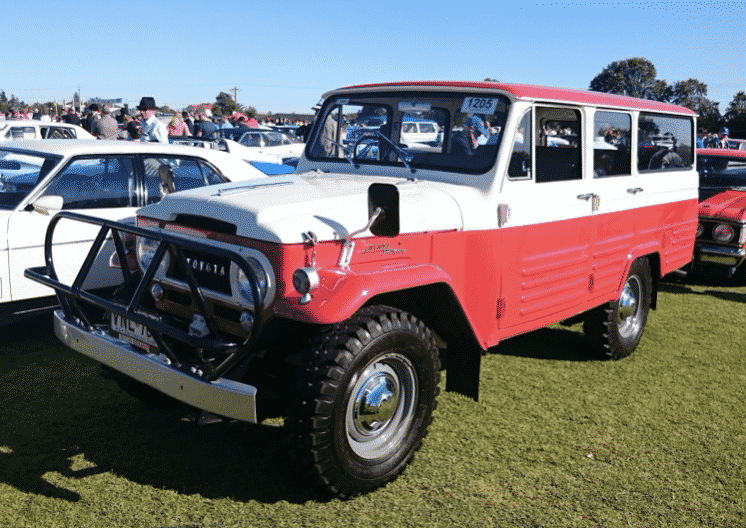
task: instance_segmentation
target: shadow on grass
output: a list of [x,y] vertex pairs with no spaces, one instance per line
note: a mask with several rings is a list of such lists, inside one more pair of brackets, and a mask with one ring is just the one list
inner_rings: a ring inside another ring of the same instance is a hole
[[181,412],[173,408],[157,409],[140,402],[120,390],[116,383],[98,376],[98,364],[58,343],[50,326],[39,326],[40,321],[15,325],[0,338],[0,480],[20,491],[76,502],[96,493],[85,480],[109,472],[107,484],[96,484],[95,489],[115,489],[119,485],[128,486],[122,479],[151,488],[172,490],[182,494],[198,494],[209,499],[226,498],[241,501],[253,500],[268,503],[283,501],[301,504],[309,500],[323,501],[329,498],[313,486],[290,460],[282,427],[231,422],[200,426],[184,420]]
[[489,350],[490,353],[520,357],[547,360],[576,361],[587,361],[602,360],[603,358],[589,349],[588,343],[583,333],[571,329],[559,328],[544,328],[502,341],[499,345]]
[[[661,282],[659,285],[659,291],[676,294],[687,294],[711,296],[723,300],[746,304],[746,292],[733,291],[733,286],[722,281],[706,280],[702,279],[697,281],[691,280],[684,282]],[[700,286],[720,287],[729,289],[707,289],[703,291],[699,291],[692,288],[689,284]]]

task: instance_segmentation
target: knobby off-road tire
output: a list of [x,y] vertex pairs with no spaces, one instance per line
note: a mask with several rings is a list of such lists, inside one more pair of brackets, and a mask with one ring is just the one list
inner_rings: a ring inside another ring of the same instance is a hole
[[619,298],[615,301],[603,305],[593,310],[584,321],[583,329],[585,334],[591,342],[593,347],[607,358],[614,359],[619,359],[628,355],[636,348],[643,334],[652,298],[652,280],[649,262],[646,258],[639,258],[632,263]]
[[430,330],[413,315],[391,307],[374,306],[362,309],[355,316],[324,331],[314,342],[309,363],[299,377],[296,394],[292,398],[285,425],[295,454],[306,468],[312,471],[329,491],[341,497],[347,497],[372,490],[394,479],[410,461],[421,445],[436,406],[440,364],[436,347]]

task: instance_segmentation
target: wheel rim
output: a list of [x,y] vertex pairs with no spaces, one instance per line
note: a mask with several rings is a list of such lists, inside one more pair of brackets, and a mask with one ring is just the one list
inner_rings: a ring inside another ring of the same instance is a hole
[[401,354],[391,353],[377,358],[363,369],[354,382],[347,405],[345,423],[347,440],[353,452],[361,458],[372,460],[385,456],[396,449],[406,436],[413,422],[415,413],[415,402],[418,386],[417,377],[412,363]]
[[641,304],[642,294],[642,284],[638,276],[634,275],[628,278],[618,302],[617,317],[617,327],[620,335],[625,338],[632,336],[637,334],[641,328],[642,324],[642,308]]

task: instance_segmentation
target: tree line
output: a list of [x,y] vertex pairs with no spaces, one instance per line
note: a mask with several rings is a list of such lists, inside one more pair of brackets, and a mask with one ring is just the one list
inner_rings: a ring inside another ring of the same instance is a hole
[[[672,103],[686,107],[699,114],[699,126],[713,132],[724,126],[729,128],[731,137],[746,138],[746,92],[740,90],[724,110],[720,110],[720,102],[711,101],[707,96],[707,84],[694,78],[675,82],[671,84],[658,78],[655,66],[645,58],[634,57],[610,63],[592,79],[589,86],[590,90]],[[228,92],[219,92],[212,107],[212,113],[217,116],[230,115],[237,111],[247,115],[256,116],[258,111],[252,106],[239,105]],[[13,95],[8,99],[4,90],[0,90],[0,112],[4,113],[33,107],[51,114],[56,111],[56,103],[50,102],[27,104]],[[160,109],[169,113],[174,112],[167,105]],[[488,77],[485,81],[497,81]]]
[[640,57],[636,57],[612,62],[590,81],[589,90],[672,103],[689,108],[699,114],[698,126],[712,132],[716,132],[722,127],[729,127],[730,137],[746,138],[746,92],[738,91],[723,113],[720,108],[720,102],[714,102],[707,98],[707,85],[695,78],[675,82],[671,84],[657,78],[656,69],[652,62]]

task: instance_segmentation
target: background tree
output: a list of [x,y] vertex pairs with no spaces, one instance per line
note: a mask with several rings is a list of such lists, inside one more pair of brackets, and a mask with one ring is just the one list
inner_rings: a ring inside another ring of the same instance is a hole
[[0,112],[2,112],[7,113],[8,109],[8,99],[4,90],[0,90]]
[[213,113],[216,115],[229,115],[238,110],[239,108],[237,104],[229,94],[225,92],[220,92],[216,98],[216,102],[213,107]]
[[670,102],[691,109],[699,114],[698,127],[710,130],[717,129],[722,119],[719,109],[719,103],[711,101],[706,97],[707,93],[707,85],[697,79],[691,78],[685,81],[677,81],[673,87]]
[[725,115],[726,124],[730,130],[729,136],[739,138],[746,138],[746,92],[740,90],[734,97],[729,105]]
[[607,66],[595,77],[591,81],[589,90],[654,100],[665,101],[671,96],[672,90],[664,81],[656,79],[656,70],[654,65],[646,59],[638,57],[618,61],[614,61]]

